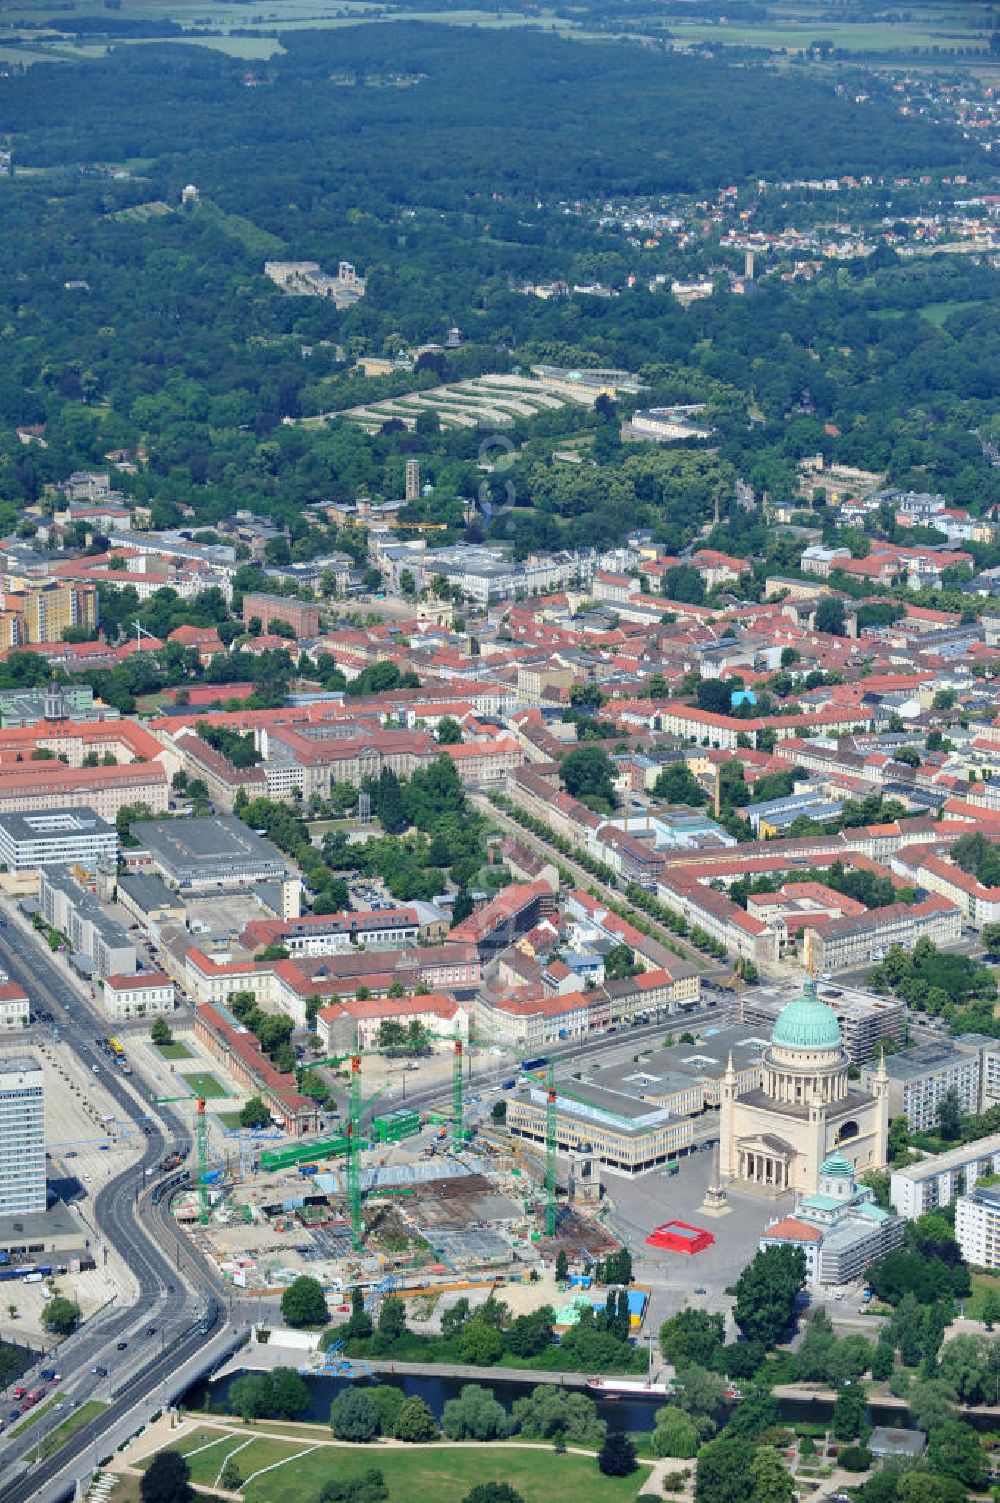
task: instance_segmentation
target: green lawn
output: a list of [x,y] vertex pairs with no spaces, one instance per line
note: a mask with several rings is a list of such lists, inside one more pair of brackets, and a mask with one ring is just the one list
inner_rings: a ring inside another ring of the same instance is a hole
[[304,1442],[288,1441],[266,1438],[255,1439],[247,1446],[248,1435],[233,1430],[222,1444],[214,1445],[190,1458],[189,1463],[192,1484],[212,1487],[228,1457],[232,1455],[243,1479],[249,1478],[253,1472],[291,1458],[303,1449]]
[[[308,1433],[296,1441],[260,1436],[247,1445],[248,1433],[241,1425],[204,1450],[198,1450],[214,1437],[204,1428],[171,1447],[188,1456],[193,1484],[212,1487],[226,1458],[231,1454],[244,1480],[261,1467],[275,1468],[243,1488],[245,1503],[317,1503],[322,1485],[333,1478],[350,1479],[376,1466],[383,1473],[389,1492],[389,1503],[458,1503],[475,1484],[504,1480],[531,1503],[544,1498],[549,1503],[633,1503],[650,1471],[644,1464],[627,1479],[604,1478],[593,1457],[554,1453],[550,1448],[530,1449],[508,1441],[501,1446],[425,1446],[407,1450],[323,1445],[311,1451]],[[318,1427],[312,1433],[318,1438],[329,1433]]]
[[104,1401],[88,1400],[46,1436],[40,1447],[41,1458],[44,1459],[55,1452],[78,1431],[108,1407]]
[[971,1297],[964,1301],[964,1314],[971,1319],[981,1319],[982,1306],[987,1292],[992,1291],[1000,1294],[1000,1277],[984,1274],[975,1273],[971,1275],[972,1292]]
[[170,1060],[177,1060],[193,1058],[193,1051],[183,1042],[175,1040],[169,1043],[156,1046],[163,1058]]
[[181,1074],[180,1079],[184,1081],[196,1095],[206,1098],[224,1098],[230,1094],[224,1089],[212,1074],[208,1072],[195,1072],[190,1074]]
[[601,1474],[594,1459],[569,1454],[557,1455],[549,1448],[535,1451],[504,1444],[501,1452],[497,1447],[422,1447],[409,1451],[393,1450],[377,1451],[322,1448],[265,1475],[244,1490],[245,1503],[314,1503],[324,1483],[334,1477],[341,1480],[359,1475],[374,1466],[382,1472],[389,1491],[389,1503],[459,1503],[475,1484],[504,1480],[531,1503],[579,1503],[581,1497],[592,1503],[632,1503],[650,1469],[641,1467],[627,1479],[608,1479]]
[[242,1126],[241,1115],[240,1111],[230,1111],[228,1112],[216,1112],[215,1114],[219,1121],[221,1121],[225,1127],[234,1130],[240,1129]]
[[919,315],[925,320],[940,328],[951,315],[957,312],[981,308],[981,303],[974,301],[945,301],[945,302],[926,304],[919,309]]

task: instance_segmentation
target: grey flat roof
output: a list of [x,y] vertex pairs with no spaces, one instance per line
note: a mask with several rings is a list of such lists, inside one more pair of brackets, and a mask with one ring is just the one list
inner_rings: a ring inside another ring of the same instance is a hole
[[[627,1077],[641,1072],[650,1076],[683,1076],[689,1080],[720,1079],[726,1071],[730,1051],[737,1071],[757,1063],[770,1042],[768,1032],[750,1023],[719,1028],[715,1033],[698,1039],[696,1043],[677,1043],[670,1047],[655,1049],[647,1055],[643,1052],[638,1063],[630,1062],[599,1072],[602,1083],[620,1085]],[[673,1021],[678,1034],[685,1031],[683,1016]],[[637,1089],[628,1085],[624,1089]]]
[[132,833],[166,871],[179,878],[199,875],[203,867],[231,863],[239,867],[253,866],[270,872],[290,870],[285,858],[271,842],[259,836],[235,816],[216,816],[189,818],[140,821],[133,824]]
[[994,1134],[925,1159],[904,1168],[892,1168],[891,1175],[914,1181],[923,1181],[939,1174],[956,1170],[971,1162],[985,1159],[1000,1151],[1000,1134]]
[[[560,1082],[557,1091],[557,1112],[593,1126],[608,1128],[626,1134],[643,1134],[670,1121],[686,1120],[671,1115],[668,1110],[655,1101],[643,1100],[639,1096],[593,1083],[572,1079]],[[545,1111],[544,1092],[536,1082],[524,1082],[515,1093],[521,1102],[538,1110]]]
[[975,1057],[973,1052],[960,1050],[951,1042],[936,1042],[917,1045],[885,1058],[885,1064],[889,1078],[904,1081],[916,1079],[940,1067],[974,1063]]
[[117,879],[118,888],[126,893],[145,912],[160,906],[175,908],[180,907],[180,900],[166,885],[158,875],[139,872],[121,873]]
[[0,1073],[26,1073],[34,1071],[41,1071],[42,1067],[39,1059],[32,1055],[0,1055]]
[[80,1236],[81,1246],[87,1239],[87,1228],[74,1217],[66,1205],[58,1201],[45,1212],[18,1213],[0,1216],[0,1246],[26,1239],[43,1240],[46,1236],[75,1234]]
[[[36,811],[0,813],[0,829],[6,830],[14,840],[31,840],[51,836],[93,833],[114,833],[116,828],[87,806],[41,809]],[[71,819],[73,823],[73,829],[52,829],[52,822]]]

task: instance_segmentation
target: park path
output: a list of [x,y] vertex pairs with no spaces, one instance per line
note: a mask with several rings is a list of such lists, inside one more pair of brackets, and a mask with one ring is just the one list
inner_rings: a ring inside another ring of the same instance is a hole
[[[353,1452],[426,1449],[447,1450],[471,1449],[480,1452],[491,1447],[500,1450],[518,1449],[552,1452],[551,1443],[509,1440],[493,1442],[439,1440],[413,1443],[384,1437],[367,1443],[344,1442],[325,1434],[323,1425],[291,1422],[285,1429],[280,1421],[267,1421],[254,1428],[254,1438],[281,1440],[312,1449],[348,1450]],[[108,1472],[141,1477],[141,1463],[164,1447],[199,1431],[212,1430],[246,1442],[247,1430],[243,1423],[230,1417],[190,1414],[180,1417],[168,1413],[160,1417],[109,1463]],[[689,1467],[692,1463],[667,1458],[655,1461],[641,1461],[640,1467],[651,1466],[652,1470],[637,1483],[638,1494],[662,1490],[662,1479],[671,1472]],[[242,1494],[200,1484],[192,1484],[197,1493],[241,1503]],[[596,1459],[594,1452],[581,1447],[566,1446],[567,1453]]]

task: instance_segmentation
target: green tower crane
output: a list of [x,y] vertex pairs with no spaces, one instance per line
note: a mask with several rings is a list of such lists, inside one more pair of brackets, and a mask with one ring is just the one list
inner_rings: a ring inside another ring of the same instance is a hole
[[346,1131],[347,1141],[347,1195],[351,1228],[352,1247],[356,1252],[361,1249],[363,1233],[359,1157],[361,1104],[360,1099],[360,1077],[361,1061],[358,1053],[351,1057],[349,1118]]
[[557,1123],[556,1106],[557,1098],[554,1079],[554,1067],[550,1065],[547,1087],[546,1106],[546,1162],[545,1185],[545,1219],[546,1235],[551,1238],[556,1233],[556,1175]]
[[203,1097],[197,1100],[196,1117],[196,1135],[199,1224],[206,1225],[209,1219],[209,1199],[207,1179],[208,1159],[206,1101]]
[[453,1149],[457,1152],[463,1148],[465,1143],[463,1085],[462,1067],[463,1063],[463,1048],[461,1038],[456,1038],[454,1042],[453,1081],[453,1111],[452,1134]]

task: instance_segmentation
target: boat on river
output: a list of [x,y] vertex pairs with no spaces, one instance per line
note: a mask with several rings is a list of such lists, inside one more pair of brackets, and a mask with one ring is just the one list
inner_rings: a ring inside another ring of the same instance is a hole
[[672,1391],[672,1384],[668,1382],[657,1382],[626,1378],[593,1376],[586,1379],[586,1389],[604,1398],[628,1397],[632,1398],[668,1396]]

